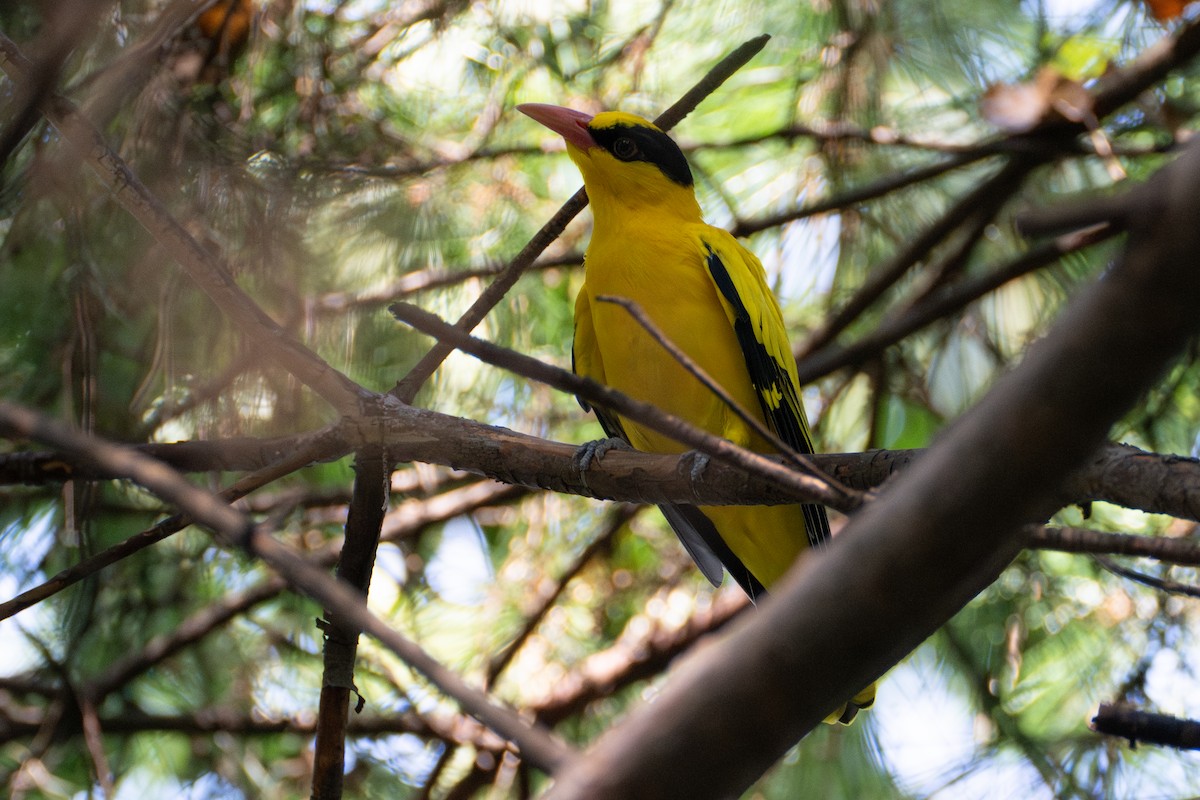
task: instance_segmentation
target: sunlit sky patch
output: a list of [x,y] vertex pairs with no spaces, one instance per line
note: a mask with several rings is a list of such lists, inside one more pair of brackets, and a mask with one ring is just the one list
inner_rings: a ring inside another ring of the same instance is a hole
[[448,521],[443,528],[441,542],[435,554],[426,567],[425,576],[431,587],[447,601],[465,605],[474,605],[482,602],[486,593],[486,588],[495,579],[491,563],[487,555],[481,531],[470,516],[461,516]]

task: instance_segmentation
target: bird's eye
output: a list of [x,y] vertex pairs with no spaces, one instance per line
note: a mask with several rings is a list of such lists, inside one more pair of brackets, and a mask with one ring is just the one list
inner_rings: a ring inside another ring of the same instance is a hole
[[637,157],[639,153],[636,143],[630,137],[620,137],[613,142],[612,149],[613,154],[619,159],[625,161],[630,161]]

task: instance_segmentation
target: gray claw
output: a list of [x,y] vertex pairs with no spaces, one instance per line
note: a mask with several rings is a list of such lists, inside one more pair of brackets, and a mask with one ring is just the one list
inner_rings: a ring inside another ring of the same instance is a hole
[[711,460],[709,456],[698,451],[693,450],[685,453],[680,457],[680,461],[679,468],[681,472],[686,471],[690,479],[693,484],[701,482],[703,478],[703,474]]
[[592,467],[593,463],[598,463],[610,450],[632,450],[632,446],[622,439],[613,437],[599,440],[590,441],[579,446],[573,456],[573,464],[581,473],[585,473]]

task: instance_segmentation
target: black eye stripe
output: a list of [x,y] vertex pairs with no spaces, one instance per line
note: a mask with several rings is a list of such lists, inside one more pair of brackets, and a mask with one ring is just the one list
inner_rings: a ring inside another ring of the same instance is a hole
[[666,177],[683,186],[691,186],[693,181],[689,166],[681,150],[665,133],[649,127],[625,125],[614,125],[602,128],[589,128],[589,132],[597,143],[615,157],[623,161],[642,161],[655,165]]

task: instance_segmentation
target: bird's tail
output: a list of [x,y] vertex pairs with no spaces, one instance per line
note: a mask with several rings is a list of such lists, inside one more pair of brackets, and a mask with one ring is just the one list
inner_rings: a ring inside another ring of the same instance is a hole
[[868,708],[874,703],[876,687],[874,683],[859,692],[851,701],[825,718],[824,722],[828,724],[836,724],[849,725],[855,718],[860,711]]

